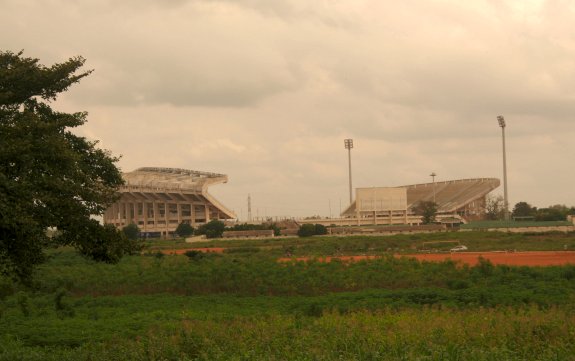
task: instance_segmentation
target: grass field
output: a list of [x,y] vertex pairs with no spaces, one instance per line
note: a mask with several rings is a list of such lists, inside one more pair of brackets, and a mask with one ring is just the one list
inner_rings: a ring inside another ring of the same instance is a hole
[[[142,256],[126,257],[117,265],[93,263],[78,256],[70,249],[52,250],[49,263],[41,267],[31,288],[25,288],[0,278],[0,360],[575,360],[575,266],[533,267],[496,266],[484,261],[473,267],[457,265],[452,262],[429,263],[390,256],[396,252],[416,252],[423,242],[456,239],[471,249],[493,249],[554,250],[575,247],[575,234],[524,235],[474,232],[382,237],[361,237],[259,240],[255,241],[213,241],[201,246],[228,248],[223,254],[203,254],[168,256],[156,253],[159,248],[186,248],[187,243],[172,241],[152,241]],[[356,262],[276,262],[287,250],[297,255],[376,254],[383,256],[375,260]]]

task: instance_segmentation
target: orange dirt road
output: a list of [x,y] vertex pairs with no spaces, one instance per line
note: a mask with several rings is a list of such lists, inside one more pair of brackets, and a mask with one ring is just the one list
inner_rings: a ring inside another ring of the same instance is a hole
[[[575,264],[575,251],[538,251],[534,252],[468,252],[454,253],[432,254],[393,255],[398,258],[405,257],[410,258],[414,258],[420,261],[441,262],[448,259],[473,266],[477,264],[480,257],[488,260],[495,265],[500,264],[520,266],[543,266]],[[316,258],[321,262],[330,262],[334,259],[350,262],[378,258],[381,256],[340,256],[338,257],[322,257]],[[299,257],[297,258],[280,258],[279,262],[300,261],[305,261],[312,258],[306,257]]]

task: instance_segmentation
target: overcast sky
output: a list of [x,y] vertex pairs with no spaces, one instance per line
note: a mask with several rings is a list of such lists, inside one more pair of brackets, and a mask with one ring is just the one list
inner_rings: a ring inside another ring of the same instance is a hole
[[53,104],[60,111],[89,111],[89,121],[77,132],[99,142],[101,146],[122,157],[119,165],[124,172],[144,166],[176,167],[228,174],[229,183],[211,187],[209,191],[244,220],[247,216],[247,196],[251,193],[253,216],[283,216],[330,215],[335,215],[348,204],[347,154],[342,140],[353,137],[352,163],[354,187],[391,186],[431,182],[430,172],[437,173],[436,181],[482,177],[502,177],[501,131],[495,117],[501,113],[506,119],[508,178],[510,205],[523,200],[541,208],[557,203],[575,206],[575,1],[506,1],[260,0],[0,0],[0,49],[24,52],[25,56],[39,58],[46,66],[80,54],[87,59],[86,68],[96,70]]

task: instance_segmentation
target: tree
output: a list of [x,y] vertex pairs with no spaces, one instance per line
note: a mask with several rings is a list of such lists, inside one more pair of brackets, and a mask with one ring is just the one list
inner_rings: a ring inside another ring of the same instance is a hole
[[325,235],[329,232],[327,232],[327,228],[324,225],[320,224],[316,224],[314,225],[315,229],[315,235]]
[[542,208],[537,210],[535,218],[538,221],[566,221],[567,216],[570,212],[570,209],[564,205],[554,205],[547,208]]
[[416,215],[422,216],[422,220],[423,224],[429,224],[435,222],[435,218],[437,213],[438,207],[436,202],[430,201],[421,201],[416,204],[413,210]]
[[122,230],[123,234],[130,240],[137,240],[139,235],[140,231],[137,225],[133,223],[131,223],[122,228]]
[[[91,71],[78,72],[85,60],[79,56],[48,67],[41,65],[37,59],[23,57],[21,52],[0,51],[0,272],[25,282],[29,281],[36,266],[45,260],[44,249],[66,244],[73,246],[83,255],[97,261],[116,262],[125,254],[136,250],[137,246],[112,226],[104,226],[90,216],[103,214],[107,207],[117,199],[117,189],[124,182],[115,163],[119,160],[108,152],[96,147],[97,143],[76,135],[70,129],[86,123],[87,113],[81,112],[71,114],[54,111],[49,104],[61,93],[91,73]],[[48,229],[58,229],[52,237],[48,237]]]
[[315,231],[316,229],[314,224],[302,224],[297,233],[299,237],[309,237],[315,235]]
[[537,210],[537,208],[532,206],[526,202],[523,201],[521,202],[516,203],[513,209],[512,214],[513,217],[534,217],[535,214]]
[[493,196],[486,197],[485,209],[485,213],[486,219],[491,220],[500,220],[504,218],[504,214],[505,210],[504,205],[504,200],[502,196],[493,197]]
[[209,222],[199,227],[196,233],[197,234],[201,235],[202,234],[206,235],[207,238],[220,238],[223,234],[225,227],[224,223],[218,220],[214,219]]
[[190,236],[194,233],[194,229],[189,223],[181,222],[177,227],[175,231],[176,234],[181,237],[186,237]]

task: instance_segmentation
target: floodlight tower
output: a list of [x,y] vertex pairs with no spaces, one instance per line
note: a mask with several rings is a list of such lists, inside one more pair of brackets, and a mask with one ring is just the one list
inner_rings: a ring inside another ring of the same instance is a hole
[[429,175],[432,177],[433,189],[433,202],[436,203],[436,195],[435,180],[436,174],[437,173],[433,172]]
[[502,130],[502,139],[503,161],[503,168],[504,190],[504,217],[505,221],[509,221],[510,217],[509,216],[509,210],[507,181],[506,160],[505,132],[506,123],[503,116],[499,115],[497,118],[499,125]]
[[348,151],[349,174],[349,190],[350,204],[351,204],[353,200],[352,193],[352,181],[351,160],[351,150],[353,147],[353,139],[345,139],[344,142],[345,147]]

